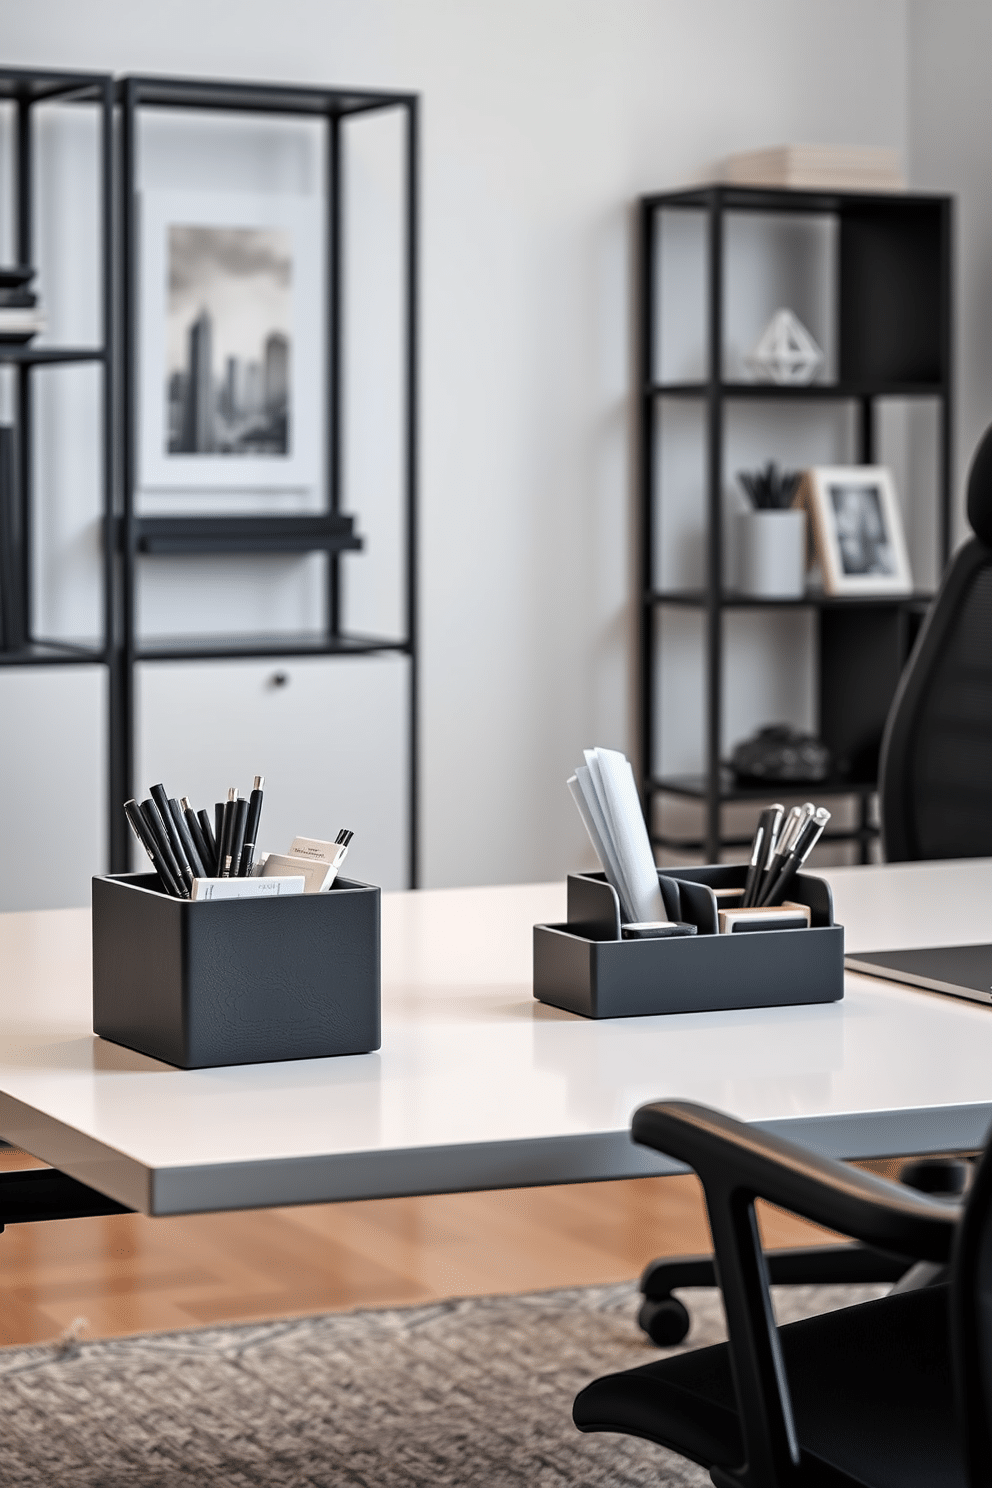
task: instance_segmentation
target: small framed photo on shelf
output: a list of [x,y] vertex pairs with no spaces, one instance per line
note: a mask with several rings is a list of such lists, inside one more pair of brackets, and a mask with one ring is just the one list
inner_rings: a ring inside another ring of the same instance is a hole
[[796,503],[804,505],[809,515],[817,557],[822,567],[824,592],[831,595],[873,595],[907,593],[912,590],[912,578],[898,502],[891,473],[883,467],[857,466],[853,467],[817,467],[806,470]]

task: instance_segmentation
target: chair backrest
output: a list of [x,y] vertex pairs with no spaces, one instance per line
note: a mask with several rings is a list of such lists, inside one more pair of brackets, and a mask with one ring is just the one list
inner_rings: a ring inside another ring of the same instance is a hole
[[976,453],[969,478],[968,518],[976,535],[959,550],[948,567],[900,682],[888,718],[881,749],[879,794],[883,844],[887,861],[992,855],[992,428],[988,429]]

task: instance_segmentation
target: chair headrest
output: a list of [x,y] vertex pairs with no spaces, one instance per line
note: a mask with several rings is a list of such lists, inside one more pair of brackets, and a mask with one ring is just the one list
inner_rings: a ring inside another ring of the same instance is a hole
[[968,483],[967,500],[967,516],[970,524],[977,537],[988,546],[992,548],[992,425],[983,436],[973,457]]

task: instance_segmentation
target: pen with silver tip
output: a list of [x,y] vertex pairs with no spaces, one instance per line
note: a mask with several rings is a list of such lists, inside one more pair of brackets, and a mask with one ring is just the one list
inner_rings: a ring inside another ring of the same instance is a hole
[[248,800],[239,797],[235,802],[234,819],[231,835],[229,858],[229,867],[228,876],[232,878],[241,876],[240,870],[245,838],[245,830],[248,811]]
[[784,863],[796,842],[807,817],[811,817],[815,809],[812,803],[806,803],[802,806],[794,806],[787,816],[776,841],[773,853],[769,856],[759,885],[756,891],[753,903],[759,907],[767,902],[766,896],[771,886],[778,876]]
[[224,878],[230,876],[231,860],[231,850],[235,821],[235,811],[238,794],[237,787],[229,787],[227,801],[223,804],[218,855],[218,876]]
[[263,800],[264,777],[256,774],[249,798],[242,853],[237,876],[246,877],[251,875],[255,850],[258,838],[258,831]]
[[759,823],[755,833],[750,861],[747,872],[743,894],[742,903],[743,907],[749,906],[753,890],[761,871],[762,851],[766,829]]
[[830,811],[822,807],[814,810],[812,815],[805,819],[802,829],[788,855],[782,864],[774,881],[763,896],[761,902],[762,907],[770,905],[783,894],[791,881],[808,859],[831,817]]
[[207,870],[199,852],[198,846],[190,829],[185,813],[177,800],[170,797],[167,804],[170,811],[175,832],[181,843],[194,878],[206,877]]
[[[781,803],[772,803],[761,811],[758,824],[762,839],[759,849],[756,835],[752,853],[753,875],[750,869],[746,881],[742,907],[751,907],[754,903],[764,876],[764,872],[774,853],[785,810]],[[758,857],[755,865],[754,858],[757,849]]]

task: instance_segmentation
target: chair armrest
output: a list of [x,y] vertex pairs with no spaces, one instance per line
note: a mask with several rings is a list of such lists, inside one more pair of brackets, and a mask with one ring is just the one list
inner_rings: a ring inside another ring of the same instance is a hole
[[791,1142],[694,1103],[674,1101],[644,1105],[633,1115],[633,1140],[687,1163],[705,1184],[742,1189],[823,1226],[888,1252],[914,1259],[948,1262],[962,1206],[923,1194],[832,1159],[821,1157]]

